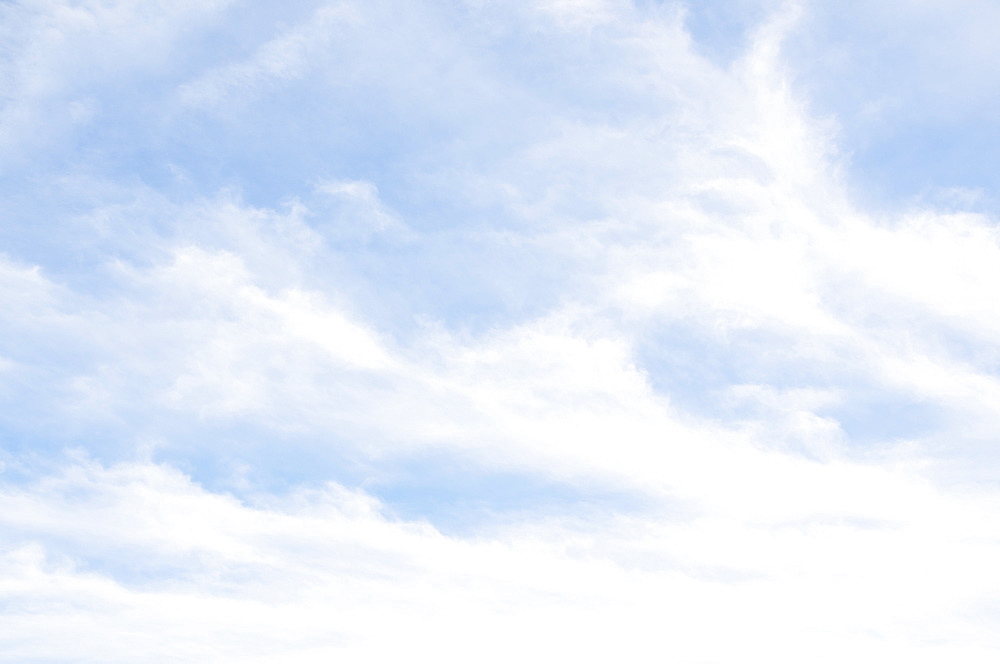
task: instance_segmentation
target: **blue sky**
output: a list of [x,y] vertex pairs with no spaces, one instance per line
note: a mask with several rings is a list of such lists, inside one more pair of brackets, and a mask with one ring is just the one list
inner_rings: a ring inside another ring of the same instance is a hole
[[440,661],[835,662],[995,662],[997,653],[1000,352],[1000,236],[997,229],[997,8],[987,2],[670,2],[611,0],[293,2],[57,0],[0,4],[0,644],[0,662],[384,662],[423,653]]

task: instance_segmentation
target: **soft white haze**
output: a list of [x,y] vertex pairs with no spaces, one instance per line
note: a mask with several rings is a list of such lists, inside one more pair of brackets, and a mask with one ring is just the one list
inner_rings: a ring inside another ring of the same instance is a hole
[[1000,21],[989,2],[840,3],[733,0],[693,4],[632,0],[291,1],[19,0],[0,5],[0,662],[355,662],[994,663],[1000,653],[1000,239],[993,185],[1000,124],[986,112],[1000,98]]

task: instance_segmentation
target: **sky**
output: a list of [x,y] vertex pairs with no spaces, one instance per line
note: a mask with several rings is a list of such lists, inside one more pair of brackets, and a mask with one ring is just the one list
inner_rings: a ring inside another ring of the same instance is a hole
[[0,662],[166,662],[609,661],[699,664],[834,662],[994,663],[1000,651],[1000,246],[997,152],[1000,147],[1000,7],[989,1],[605,0],[11,0],[0,9]]

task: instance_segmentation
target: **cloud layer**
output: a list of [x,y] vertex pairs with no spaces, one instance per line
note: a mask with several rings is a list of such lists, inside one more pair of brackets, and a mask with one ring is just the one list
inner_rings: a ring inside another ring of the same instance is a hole
[[[826,93],[813,77],[837,52],[823,36],[840,20],[812,4],[714,3],[701,7],[606,0],[540,1],[529,3],[299,2],[276,10],[246,3],[17,3],[3,7],[2,191],[6,212],[0,261],[0,436],[0,588],[4,661],[381,661],[423,651],[444,661],[558,659],[702,662],[994,661],[997,650],[997,424],[1000,237],[982,198],[908,199],[870,207],[858,184],[880,172],[848,159],[858,135],[848,110],[825,116]],[[972,116],[979,98],[952,99],[948,118]]]

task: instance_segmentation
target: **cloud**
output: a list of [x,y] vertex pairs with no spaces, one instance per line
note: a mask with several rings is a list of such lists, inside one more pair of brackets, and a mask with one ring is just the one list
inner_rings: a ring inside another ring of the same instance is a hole
[[[390,521],[369,497],[333,485],[251,505],[206,492],[169,467],[141,464],[102,467],[86,461],[28,487],[4,492],[6,635],[10,655],[21,658],[64,659],[82,652],[93,661],[148,656],[154,661],[198,658],[270,661],[281,656],[316,662],[337,652],[372,661],[425,647],[449,659],[490,647],[485,657],[612,654],[627,635],[626,653],[642,662],[660,657],[727,659],[752,650],[786,662],[823,648],[830,658],[901,652],[925,662],[955,650],[975,661],[987,661],[992,641],[987,627],[962,626],[952,614],[996,586],[993,564],[995,519],[967,502],[942,501],[931,493],[910,507],[920,518],[887,524],[829,517],[774,525],[707,517],[697,520],[610,518],[519,527],[484,539],[462,541],[440,535],[426,525]],[[719,625],[731,625],[726,639],[718,639]],[[940,565],[962,559],[961,568]]]
[[325,235],[332,239],[369,238],[374,234],[389,234],[398,239],[412,239],[412,234],[396,213],[392,210],[380,199],[377,186],[370,182],[362,180],[335,180],[322,182],[316,188],[317,192],[330,198],[333,202],[329,217],[320,222],[324,227]]
[[[938,189],[959,186],[992,190],[997,188],[990,169],[984,167],[996,146],[997,128],[988,111],[997,98],[997,81],[989,63],[996,58],[996,43],[988,34],[997,10],[991,3],[973,0],[946,7],[928,2],[874,6],[855,3],[835,8],[823,3],[807,3],[802,25],[789,40],[787,61],[794,72],[799,89],[808,94],[816,113],[835,116],[844,137],[843,144],[857,166],[850,181],[853,192],[870,203],[892,206],[894,201],[907,198],[916,203]],[[996,214],[996,200],[978,202],[976,208]]]
[[216,106],[227,101],[232,104],[234,92],[249,91],[273,81],[294,80],[302,77],[311,64],[334,37],[338,24],[357,22],[360,18],[351,5],[346,3],[321,7],[301,25],[287,30],[278,36],[259,46],[250,60],[215,68],[179,88],[183,104],[194,106]]
[[208,23],[218,20],[232,2],[211,0],[207,2],[106,2],[11,4],[4,6],[5,39],[0,56],[0,80],[4,80],[6,92],[0,112],[0,146],[5,172],[16,173],[15,167],[31,168],[30,156],[56,149],[73,136],[73,126],[100,113],[106,99],[121,103],[125,100],[119,93],[121,82],[134,83],[169,68],[186,37]]
[[[0,513],[4,649],[19,660],[380,661],[420,651],[442,659],[821,660],[995,660],[996,547],[997,313],[992,296],[1000,253],[993,217],[983,212],[904,205],[875,212],[851,196],[849,150],[834,120],[816,115],[790,56],[821,14],[809,4],[780,8],[746,31],[746,49],[725,62],[705,58],[677,8],[590,1],[523,4],[301,4],[255,23],[246,5],[146,9],[128,3],[5,9],[30,34],[68,45],[42,53],[27,39],[7,51],[7,75],[15,77],[6,168],[30,160],[34,170],[0,193],[12,211],[0,273],[3,439]],[[69,108],[58,132],[44,138],[36,127],[59,102]],[[457,528],[432,507],[442,495],[463,518]],[[116,67],[75,80],[77,69],[107,60]],[[496,484],[530,487],[529,499],[514,500]],[[416,473],[419,491],[393,491]]]

